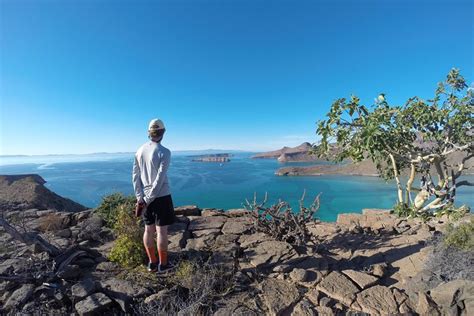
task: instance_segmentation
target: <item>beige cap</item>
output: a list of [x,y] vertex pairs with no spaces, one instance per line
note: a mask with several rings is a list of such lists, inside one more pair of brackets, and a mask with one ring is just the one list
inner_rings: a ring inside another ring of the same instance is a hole
[[159,119],[154,119],[150,121],[148,129],[149,131],[153,131],[165,129],[164,123]]

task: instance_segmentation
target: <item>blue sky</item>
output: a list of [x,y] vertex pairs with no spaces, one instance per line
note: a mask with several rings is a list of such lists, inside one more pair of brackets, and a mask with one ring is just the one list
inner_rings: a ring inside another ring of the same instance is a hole
[[356,93],[368,104],[381,92],[385,92],[392,103],[399,103],[416,94],[428,98],[451,67],[458,67],[470,82],[474,81],[473,1],[202,1],[22,1],[0,0],[0,107],[1,133],[0,154],[35,154],[133,151],[145,141],[148,120],[159,116],[167,126],[165,145],[174,150],[210,148],[264,150],[316,140],[315,122],[323,117],[334,99]]

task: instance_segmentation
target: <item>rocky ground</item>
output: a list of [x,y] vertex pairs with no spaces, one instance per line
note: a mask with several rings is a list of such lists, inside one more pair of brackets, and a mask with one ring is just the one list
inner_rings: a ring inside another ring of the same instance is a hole
[[[287,243],[275,240],[264,234],[255,232],[252,219],[242,210],[201,210],[196,207],[182,207],[176,209],[179,221],[171,227],[170,250],[174,261],[205,254],[213,264],[219,265],[225,271],[233,271],[232,288],[213,304],[212,311],[215,315],[308,315],[371,314],[470,315],[474,315],[474,282],[469,280],[442,281],[442,277],[426,269],[424,264],[433,246],[426,242],[443,231],[447,222],[440,220],[425,223],[415,220],[401,220],[382,210],[365,210],[363,214],[340,214],[336,223],[312,223],[307,226],[320,241],[301,247],[295,247]],[[159,279],[153,276],[127,271],[108,261],[107,256],[114,241],[113,234],[92,210],[73,213],[30,209],[4,212],[4,217],[20,231],[34,232],[59,249],[67,249],[62,258],[54,257],[37,244],[26,245],[0,229],[0,313],[38,314],[42,312],[61,314],[76,313],[80,315],[138,313],[137,305],[143,306],[168,299]]]

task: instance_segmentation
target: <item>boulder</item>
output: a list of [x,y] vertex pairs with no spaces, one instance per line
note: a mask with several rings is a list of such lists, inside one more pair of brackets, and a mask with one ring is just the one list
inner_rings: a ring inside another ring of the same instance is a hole
[[292,270],[289,275],[292,280],[296,282],[305,282],[308,278],[308,272],[304,269],[296,268]]
[[13,272],[14,271],[19,271],[25,269],[28,265],[26,261],[22,259],[12,258],[14,259],[7,259],[2,262],[0,262],[0,274],[9,274]]
[[322,295],[321,292],[314,288],[312,288],[305,295],[308,300],[314,305],[319,305],[319,301]]
[[70,229],[68,228],[64,228],[66,229],[59,230],[54,232],[54,236],[55,235],[59,237],[70,238],[72,234]]
[[378,278],[369,274],[353,270],[344,270],[341,272],[347,276],[363,290],[375,284],[378,280]]
[[144,303],[148,305],[155,306],[156,306],[163,302],[164,301],[169,300],[171,297],[171,291],[167,289],[166,289],[159,291],[160,292],[151,295],[145,298]]
[[71,294],[74,299],[79,300],[84,298],[91,294],[96,290],[96,286],[95,282],[91,279],[87,278],[75,284],[71,287]]
[[219,229],[206,229],[204,230],[197,230],[192,232],[193,237],[195,238],[199,238],[207,235],[211,235],[215,236],[219,234],[220,234],[221,230]]
[[186,247],[187,240],[192,237],[190,232],[186,230],[187,231],[178,232],[174,234],[169,236],[169,250],[172,251],[178,251]]
[[247,232],[252,226],[253,225],[250,217],[240,217],[238,218],[231,218],[226,221],[222,228],[222,233],[225,234],[243,234]]
[[229,217],[234,217],[247,216],[252,212],[246,209],[230,209],[226,211],[226,215],[231,216]]
[[198,217],[191,220],[188,229],[192,231],[201,230],[217,229],[221,229],[225,222],[226,222],[227,218],[222,216],[212,216],[208,217]]
[[202,210],[201,215],[202,216],[206,216],[204,217],[211,216],[222,216],[224,214],[224,210],[220,209],[212,208],[206,208]]
[[83,300],[75,304],[75,308],[77,313],[82,316],[82,315],[86,316],[99,314],[104,311],[112,305],[113,301],[103,293],[96,293],[89,296]]
[[421,315],[439,316],[441,315],[438,309],[436,304],[424,293],[419,291],[418,296],[418,303],[416,308],[416,312]]
[[103,292],[105,293],[120,305],[120,306],[125,313],[130,313],[130,304],[133,298],[145,296],[147,294],[147,290],[143,286],[137,285],[129,281],[115,278],[111,278],[100,282]]
[[141,285],[136,284],[129,281],[112,277],[108,279],[100,281],[100,286],[104,289],[113,291],[123,293],[133,298],[137,297],[141,297],[147,294],[147,290]]
[[312,303],[305,299],[302,299],[301,301],[297,303],[293,310],[293,311],[290,316],[315,316],[319,314],[315,311],[314,306]]
[[381,285],[377,285],[364,290],[357,294],[357,302],[360,306],[363,312],[373,315],[389,315],[398,313],[398,307],[395,299],[393,294],[389,288]]
[[24,285],[14,291],[10,296],[3,307],[5,310],[9,310],[22,305],[30,298],[33,293],[34,289],[35,288],[33,284],[24,284]]
[[299,293],[297,287],[285,281],[270,278],[263,281],[260,285],[264,302],[268,310],[270,315],[280,315],[285,311],[293,304],[297,301],[299,297]]
[[335,313],[331,308],[324,306],[316,306],[315,309],[317,313],[317,315],[331,316],[335,315]]
[[208,234],[210,235],[205,235],[201,237],[197,238],[189,239],[187,240],[185,249],[188,250],[193,250],[198,251],[205,250],[209,250],[215,242],[216,238],[215,235],[214,235]]
[[320,291],[333,298],[344,303],[349,306],[351,305],[355,298],[355,296],[359,291],[358,287],[348,278],[344,275],[336,271],[334,271],[329,274],[318,284],[316,288]]
[[430,291],[431,297],[436,304],[442,309],[443,313],[447,313],[453,307],[459,304],[460,302],[465,301],[473,300],[474,296],[474,281],[466,280],[455,280],[449,282],[440,284],[435,288]]
[[246,235],[241,235],[239,238],[239,242],[241,247],[243,248],[247,248],[255,245],[262,242],[267,241],[273,240],[271,237],[261,232],[257,232],[257,233]]
[[174,208],[175,214],[175,215],[190,216],[200,216],[201,214],[201,209],[199,208],[195,205],[184,205],[186,206],[182,206]]
[[244,256],[249,260],[251,265],[257,268],[270,268],[291,258],[297,256],[296,252],[291,245],[285,242],[272,240],[268,241],[265,241],[258,244],[253,248],[249,248],[244,251]]

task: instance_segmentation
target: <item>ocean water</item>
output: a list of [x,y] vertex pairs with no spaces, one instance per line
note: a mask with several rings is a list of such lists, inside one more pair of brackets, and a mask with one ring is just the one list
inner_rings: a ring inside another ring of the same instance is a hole
[[[309,205],[317,194],[321,193],[321,207],[316,216],[325,221],[334,221],[339,213],[360,212],[364,208],[389,208],[395,203],[396,195],[394,184],[375,177],[343,176],[295,177],[280,177],[273,174],[279,167],[295,165],[304,165],[308,163],[279,163],[275,160],[259,159],[250,159],[252,153],[238,152],[231,158],[231,162],[222,164],[212,163],[192,162],[186,153],[174,153],[169,172],[170,184],[175,205],[195,204],[201,207],[229,209],[242,207],[246,198],[253,199],[255,192],[259,200],[268,192],[268,203],[276,202],[280,199],[288,201],[297,210],[302,192],[306,190],[306,204]],[[94,207],[99,204],[103,196],[115,192],[122,192],[126,194],[132,194],[131,172],[133,159],[133,153],[109,154],[53,156],[0,157],[0,174],[15,174],[36,173],[42,176],[47,182],[46,186],[55,192],[89,207]],[[457,204],[466,204],[474,207],[474,187],[461,187],[458,191]]]

